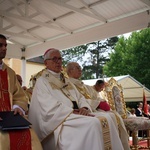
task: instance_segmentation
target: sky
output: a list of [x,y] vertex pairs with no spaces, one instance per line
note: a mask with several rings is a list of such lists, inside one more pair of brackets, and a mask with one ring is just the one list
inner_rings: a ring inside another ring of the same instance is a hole
[[[124,37],[128,38],[132,33],[133,32],[128,32],[130,33],[123,34]],[[122,35],[119,35],[119,37],[122,36]]]

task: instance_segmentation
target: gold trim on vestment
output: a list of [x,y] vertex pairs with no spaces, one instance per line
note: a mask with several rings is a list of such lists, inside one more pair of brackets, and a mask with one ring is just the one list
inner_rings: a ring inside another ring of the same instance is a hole
[[121,126],[121,122],[119,116],[117,115],[118,114],[113,111],[111,111],[115,116],[117,123],[119,135],[120,138],[121,134],[121,129],[120,129],[122,125]]
[[[73,110],[67,117],[66,115],[66,117],[54,130],[43,139],[42,138],[41,143],[44,143],[45,140],[49,138],[49,137],[52,133],[53,132],[61,125],[64,123],[62,122],[66,122],[65,121],[70,115],[71,113],[72,115]],[[61,131],[61,130],[60,129],[60,131]],[[60,132],[59,131],[59,133],[60,133]]]
[[[69,98],[70,101],[74,101],[72,100],[76,101],[75,100],[71,95],[69,92],[69,89],[73,89],[73,88],[70,83],[65,81],[65,80],[64,78],[63,82],[60,80],[47,70],[44,70],[42,74],[43,77],[47,79],[49,83],[52,88],[52,89],[56,89],[61,90],[64,95],[68,98]],[[70,114],[72,114],[73,110],[72,111],[67,117],[66,115],[66,118],[52,131],[54,132],[59,126],[63,124]],[[52,133],[48,134],[45,138],[41,140],[41,143],[43,143],[51,134]],[[72,102],[72,106],[73,108],[73,104]]]
[[[46,70],[44,70],[42,76],[43,76],[47,79],[49,83],[52,88],[52,89],[56,89],[61,90],[64,95],[72,102],[72,101],[76,101],[78,105],[78,101],[73,97],[71,95],[69,92],[69,90],[73,89],[73,88],[69,82],[66,82],[65,77],[62,81],[62,79],[60,80],[57,78],[52,74]],[[73,102],[72,104],[72,109],[73,107]]]
[[91,99],[92,100],[90,95],[88,93],[86,89],[84,88],[86,87],[79,87],[79,86],[75,84],[76,87],[81,94],[87,99]]
[[111,150],[112,149],[111,144],[110,134],[109,125],[107,119],[104,117],[100,117],[102,116],[96,118],[100,119],[99,120],[101,124],[103,136],[104,148],[104,150]]
[[10,143],[9,145],[10,142],[9,133],[5,131],[0,131],[0,150],[9,150],[10,148]]
[[87,99],[91,99],[92,100],[90,95],[86,88],[85,89],[84,83],[80,80],[72,78],[70,78],[70,80],[76,87],[79,92]]
[[32,128],[28,129],[30,130],[31,138],[31,142],[32,150],[42,150],[42,146],[40,142],[38,137],[35,132]]

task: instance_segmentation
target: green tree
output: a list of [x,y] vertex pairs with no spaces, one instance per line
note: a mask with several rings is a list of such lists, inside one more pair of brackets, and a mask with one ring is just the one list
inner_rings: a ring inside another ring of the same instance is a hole
[[86,45],[83,45],[75,47],[65,50],[62,50],[61,54],[62,52],[63,62],[63,66],[67,66],[65,65],[70,61],[78,61],[76,62],[81,61],[82,62],[84,57],[87,52],[88,46]]
[[103,67],[106,62],[107,61],[109,60],[108,55],[114,47],[115,43],[118,41],[118,37],[114,37],[112,38],[100,41],[94,42],[76,47],[71,49],[65,50],[62,51],[62,55],[64,59],[63,63],[64,67],[69,61],[75,61],[79,63],[83,68],[82,71],[83,69],[82,79],[89,79],[101,77],[103,76]]
[[110,61],[106,63],[106,64],[104,67],[104,74],[106,74],[108,76],[116,76],[129,74],[130,75],[143,84],[147,87],[150,88],[150,84],[149,80],[150,74],[150,62],[149,64],[150,56],[150,28],[148,28],[137,32],[133,32],[129,38],[127,39],[126,39],[122,36],[117,43],[115,47],[113,52],[110,55]]

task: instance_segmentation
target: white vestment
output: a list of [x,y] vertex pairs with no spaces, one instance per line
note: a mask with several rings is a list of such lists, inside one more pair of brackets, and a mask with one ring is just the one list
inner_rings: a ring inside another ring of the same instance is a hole
[[[45,71],[41,77],[37,81],[33,93],[30,106],[29,115],[29,119],[33,126],[38,136],[42,143],[44,150],[104,150],[104,144],[102,130],[102,126],[98,118],[96,117],[85,116],[81,115],[73,114],[73,104],[70,100],[75,100],[77,103],[79,108],[84,107],[90,108],[89,104],[87,103],[85,98],[81,95],[72,83],[67,80],[63,84],[58,78],[58,74],[49,71]],[[109,115],[105,115],[108,122],[110,132],[111,146],[112,150],[124,150],[121,142],[119,136],[117,129]],[[100,115],[103,117],[103,114]]]
[[114,123],[119,130],[119,133],[121,141],[125,150],[129,150],[130,149],[128,140],[129,136],[127,132],[123,121],[120,115],[115,111],[104,111],[100,109],[97,109],[98,105],[99,107],[100,102],[105,100],[108,101],[107,98],[106,93],[104,91],[98,92],[95,90],[94,86],[90,86],[83,83],[81,80],[73,78],[69,78],[69,79],[76,87],[80,93],[84,96],[91,107],[91,109],[98,115],[96,116],[100,116],[103,111],[103,116],[105,116],[107,115],[111,117],[114,122]]

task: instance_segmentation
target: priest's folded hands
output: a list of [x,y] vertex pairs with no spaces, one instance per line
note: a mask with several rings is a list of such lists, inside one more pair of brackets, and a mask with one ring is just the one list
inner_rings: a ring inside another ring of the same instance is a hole
[[74,109],[73,113],[76,114],[88,116],[94,117],[96,115],[90,114],[90,113],[89,109],[88,109],[84,107],[78,109]]

